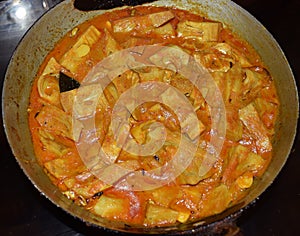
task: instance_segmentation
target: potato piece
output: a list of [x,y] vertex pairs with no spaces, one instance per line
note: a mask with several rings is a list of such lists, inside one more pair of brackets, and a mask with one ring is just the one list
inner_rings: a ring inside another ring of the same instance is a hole
[[190,215],[190,213],[183,212],[179,212],[177,219],[177,221],[181,222],[179,223],[184,223],[189,219]]
[[229,71],[234,61],[232,58],[226,57],[219,54],[208,53],[206,54],[196,54],[195,56],[196,60],[200,61],[202,66],[203,65],[206,68],[211,72],[222,71],[220,72],[225,72]]
[[252,103],[247,106],[239,110],[239,117],[240,119],[248,130],[252,138],[256,140],[256,145],[259,149],[260,152],[268,152],[272,150],[272,145],[270,140],[268,136],[268,132],[259,117],[258,113],[255,108],[253,104]]
[[147,208],[145,221],[144,224],[148,225],[146,226],[161,225],[172,224],[176,223],[178,216],[179,218],[179,213],[176,211],[169,208],[168,208],[153,204],[150,203]]
[[185,120],[184,121],[180,123],[181,127],[183,133],[186,133],[191,140],[195,140],[198,137],[204,132],[206,128],[202,122],[198,119],[196,115],[189,113],[185,118]]
[[119,218],[121,214],[122,215],[127,213],[126,199],[125,201],[125,199],[109,197],[105,195],[102,195],[97,202],[94,207],[93,210],[95,213],[96,214],[106,218]]
[[180,192],[180,188],[175,186],[163,186],[163,187],[153,190],[151,200],[153,201],[157,204],[165,207],[169,207],[172,202]]
[[179,38],[180,37],[189,38],[193,38],[206,42],[215,42],[219,41],[219,34],[222,27],[222,24],[218,22],[199,22],[189,21],[188,20],[178,23],[177,30]]
[[220,185],[216,187],[207,194],[204,198],[203,203],[202,201],[201,217],[204,217],[217,214],[225,210],[229,205],[232,200],[231,197],[228,187],[224,184],[220,184]]

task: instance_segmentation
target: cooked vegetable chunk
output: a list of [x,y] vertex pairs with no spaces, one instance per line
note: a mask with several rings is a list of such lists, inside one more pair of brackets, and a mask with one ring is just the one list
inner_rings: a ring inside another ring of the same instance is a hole
[[39,129],[39,131],[40,139],[44,149],[55,154],[56,156],[60,157],[66,154],[70,149],[58,140],[58,138],[54,135],[56,134],[50,134],[52,133],[44,129]]
[[86,168],[79,157],[75,155],[66,155],[66,156],[59,158],[53,160],[45,163],[45,167],[50,174],[57,178],[63,178],[72,176],[80,173],[87,169]]
[[145,16],[141,16],[131,17],[119,20],[113,22],[113,26],[114,32],[129,32],[135,29],[149,30],[150,29],[156,27],[156,28],[161,26],[166,23],[170,20],[174,18],[174,14],[170,11],[162,11],[164,12],[160,12],[151,14]]
[[[263,167],[266,161],[259,155],[250,151],[249,149],[244,146],[240,145],[237,146],[232,148],[228,151],[229,156],[228,157],[225,171],[223,175],[223,180],[226,184],[230,184],[232,183],[238,178],[244,174],[247,173],[247,175],[250,179],[249,173],[253,176],[255,176]],[[239,180],[240,182],[241,184],[241,180]]]
[[162,11],[164,12],[152,13],[154,14],[149,14],[148,17],[149,18],[151,22],[154,27],[159,27],[161,26],[170,20],[174,18],[174,14],[170,11]]
[[118,43],[113,37],[109,31],[105,28],[104,30],[105,34],[105,44],[106,44],[104,48],[105,55],[107,56],[115,52],[120,50],[121,48]]
[[164,37],[168,35],[171,36],[175,34],[174,30],[171,24],[166,24],[175,17],[173,13],[170,11],[162,11],[164,12],[160,12],[147,15],[143,16],[138,16],[130,17],[123,19],[117,20],[113,22],[113,31],[116,33],[127,33],[133,31],[135,32],[135,35],[146,35],[150,33],[152,33],[163,36]]
[[244,174],[239,177],[238,177],[236,181],[239,187],[242,188],[248,188],[252,186],[253,182],[253,175],[250,173],[246,173]]
[[90,50],[91,47],[100,39],[101,35],[100,31],[94,26],[92,24],[78,39],[77,41],[68,52],[66,52],[60,61],[61,65],[63,66],[73,73],[77,74],[76,73],[81,63],[84,63],[86,59],[85,57],[89,54]]
[[218,22],[198,22],[190,21],[186,20],[188,21],[180,22],[177,27],[178,36],[180,37],[189,38],[193,38],[197,39],[201,41],[208,42],[212,41],[213,42],[219,41],[219,34],[222,27],[222,25]]
[[258,113],[261,120],[265,126],[269,129],[271,134],[275,133],[274,132],[274,128],[275,124],[274,121],[274,117],[276,117],[278,112],[278,104],[276,103],[270,102],[263,98],[256,98],[254,102],[255,109],[256,109]]
[[45,105],[47,106],[43,106],[43,107],[36,117],[36,119],[41,126],[46,128],[57,133],[58,134],[71,139],[73,138],[72,133],[72,125],[71,116],[67,115],[65,112],[58,108],[54,106],[50,105]]
[[229,205],[232,199],[231,198],[229,190],[227,186],[223,184],[220,184],[220,185],[212,189],[204,198],[204,200],[201,205],[202,206],[201,213],[202,217],[217,214],[225,210]]
[[104,195],[100,197],[93,209],[96,214],[102,216],[102,217],[113,218],[120,218],[120,215],[125,214],[126,214],[127,211],[126,202],[125,200],[120,198],[116,198],[110,197]]
[[148,225],[147,226],[160,225],[173,224],[177,222],[175,221],[179,221],[182,223],[186,222],[189,218],[189,214],[185,213],[181,213],[171,209],[150,203],[147,208],[146,217],[144,224]]
[[271,142],[268,136],[268,132],[259,117],[258,113],[255,108],[253,104],[249,104],[249,105],[243,108],[239,111],[239,115],[240,119],[243,123],[249,132],[252,137],[256,140],[256,144],[260,151],[261,152],[267,152],[272,150],[272,147]]
[[59,106],[59,89],[57,77],[58,77],[60,69],[61,69],[61,65],[52,57],[47,64],[42,74],[39,78],[37,84],[38,91],[40,96],[48,102],[49,102],[54,105]]
[[248,68],[243,70],[245,74],[245,77],[243,81],[243,91],[242,89],[243,95],[243,100],[248,103],[252,102],[257,96],[261,90],[265,87],[268,87],[270,83],[270,76],[266,70],[262,68],[256,67],[252,68]]
[[66,113],[71,114],[72,114],[73,110],[74,100],[77,93],[77,89],[75,89],[65,92],[61,92],[60,95],[60,101],[63,108]]
[[96,194],[110,187],[110,186],[106,184],[100,180],[90,172],[88,170],[77,175],[69,177],[64,179],[64,183],[68,188],[73,190],[76,194],[85,197],[83,198],[88,198],[92,197]]

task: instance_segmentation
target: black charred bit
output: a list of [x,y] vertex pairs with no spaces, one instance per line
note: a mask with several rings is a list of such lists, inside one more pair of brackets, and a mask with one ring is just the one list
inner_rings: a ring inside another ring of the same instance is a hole
[[103,191],[101,191],[99,192],[95,194],[94,194],[92,198],[95,199],[101,197],[103,195]]
[[72,78],[61,72],[60,71],[59,79],[59,83],[60,93],[70,91],[76,89],[80,87],[80,83],[76,80]]

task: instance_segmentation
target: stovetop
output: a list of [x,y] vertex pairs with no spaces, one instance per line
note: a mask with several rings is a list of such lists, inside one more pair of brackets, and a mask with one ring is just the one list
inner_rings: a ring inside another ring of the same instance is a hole
[[[50,235],[78,236],[85,235],[106,235],[106,234],[88,226],[59,209],[37,191],[21,170],[12,154],[6,139],[1,119],[0,130],[0,146],[1,153],[0,160],[0,235]],[[300,174],[298,170],[300,165],[300,138],[298,134],[291,154],[284,168],[271,186],[261,196],[259,200],[238,219],[237,224],[240,229],[239,235],[251,236],[270,235],[300,235],[299,219],[300,215]],[[281,46],[287,57],[293,70],[297,82],[299,85],[300,67],[300,52],[299,48],[300,36],[300,0],[234,0],[253,15],[270,31]],[[30,26],[45,12],[61,0],[0,0],[0,85],[2,89],[5,71],[10,58],[19,41]]]

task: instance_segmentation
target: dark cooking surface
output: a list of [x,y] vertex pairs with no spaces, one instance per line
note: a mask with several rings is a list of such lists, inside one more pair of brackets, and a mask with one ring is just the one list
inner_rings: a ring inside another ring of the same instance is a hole
[[[53,205],[36,190],[24,174],[16,162],[7,143],[1,119],[0,130],[1,153],[0,160],[0,235],[88,235],[104,235],[75,219]],[[300,235],[300,174],[299,170],[300,162],[300,139],[298,135],[292,152],[287,163],[273,184],[260,198],[255,205],[243,213],[242,217],[237,221],[241,231],[240,235]],[[299,48],[300,28],[299,24],[300,0],[235,0],[261,21],[277,40],[285,53],[291,65],[298,84],[300,73],[300,52]],[[0,83],[1,91],[7,64],[14,49],[27,28],[45,11],[61,0],[9,0],[5,1],[0,0]]]

